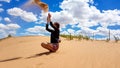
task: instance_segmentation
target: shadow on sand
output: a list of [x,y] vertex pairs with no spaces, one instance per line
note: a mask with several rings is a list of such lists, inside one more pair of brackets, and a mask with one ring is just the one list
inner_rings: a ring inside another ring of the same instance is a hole
[[36,54],[32,56],[25,58],[27,59],[34,58],[44,55],[50,55],[51,53],[55,53],[53,52],[44,52],[42,53]]
[[16,60],[23,58],[21,57],[16,57],[14,58],[7,59],[3,60],[0,60],[0,62],[4,62]]
[[[39,57],[43,55],[48,55],[52,53],[55,53],[53,52],[45,52],[37,54],[36,54],[32,56],[25,58],[26,59],[34,58]],[[14,58],[7,59],[3,60],[0,60],[0,62],[6,62],[16,60],[23,58],[24,57],[16,57]]]

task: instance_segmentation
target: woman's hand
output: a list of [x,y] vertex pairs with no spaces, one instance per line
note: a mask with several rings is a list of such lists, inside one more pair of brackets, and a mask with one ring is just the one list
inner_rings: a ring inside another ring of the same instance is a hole
[[47,23],[50,23],[51,19],[51,14],[49,12],[47,18]]
[[49,13],[48,12],[48,17],[51,18],[51,14]]
[[58,43],[61,43],[61,40],[59,38]]

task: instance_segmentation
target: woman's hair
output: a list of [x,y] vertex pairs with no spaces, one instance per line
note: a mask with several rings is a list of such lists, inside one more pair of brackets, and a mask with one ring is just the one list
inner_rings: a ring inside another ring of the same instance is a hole
[[60,26],[61,25],[57,22],[55,22],[54,24],[58,29]]

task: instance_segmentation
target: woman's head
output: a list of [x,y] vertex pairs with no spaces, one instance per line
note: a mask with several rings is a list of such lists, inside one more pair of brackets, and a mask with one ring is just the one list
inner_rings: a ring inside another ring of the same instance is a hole
[[59,29],[60,25],[57,21],[56,23],[55,21],[54,26]]

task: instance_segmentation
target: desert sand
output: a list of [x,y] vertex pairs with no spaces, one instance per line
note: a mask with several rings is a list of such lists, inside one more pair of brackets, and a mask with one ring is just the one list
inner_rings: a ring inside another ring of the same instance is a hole
[[43,42],[47,42],[49,41],[49,37],[43,36],[26,36],[24,37],[14,37],[5,39],[0,41],[0,68],[120,68],[120,41],[117,43],[116,43],[113,41],[108,42],[102,41],[95,41],[87,40],[89,41],[83,40],[66,40],[65,38],[61,38],[62,42],[60,43],[60,47],[58,51],[55,53],[51,53],[47,50],[41,47],[40,44]]

